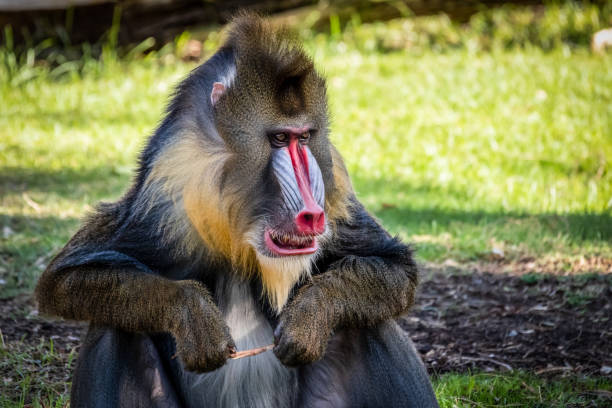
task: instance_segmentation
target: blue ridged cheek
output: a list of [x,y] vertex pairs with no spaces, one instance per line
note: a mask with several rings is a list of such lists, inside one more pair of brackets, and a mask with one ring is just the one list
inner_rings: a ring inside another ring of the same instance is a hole
[[315,200],[322,208],[324,208],[325,190],[321,171],[316,160],[314,156],[308,147],[304,147],[307,153],[309,165],[309,169],[310,183],[312,193]]
[[[301,196],[290,155],[287,148],[274,149],[272,156],[272,164],[273,172],[279,183],[282,197],[286,207],[293,213],[298,213],[304,206],[304,202]],[[308,147],[305,148],[308,159],[309,178],[313,199],[324,209],[324,185],[321,171],[315,158]]]

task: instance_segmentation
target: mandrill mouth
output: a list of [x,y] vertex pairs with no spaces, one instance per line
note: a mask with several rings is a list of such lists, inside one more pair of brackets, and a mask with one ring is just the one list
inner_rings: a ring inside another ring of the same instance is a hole
[[312,235],[299,235],[292,233],[287,233],[269,229],[265,230],[265,242],[268,249],[273,253],[281,256],[310,254],[317,252],[318,247],[316,238]]

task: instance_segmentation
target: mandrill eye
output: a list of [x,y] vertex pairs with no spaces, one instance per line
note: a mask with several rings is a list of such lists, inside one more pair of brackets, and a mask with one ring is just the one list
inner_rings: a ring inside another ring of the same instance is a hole
[[306,132],[302,134],[301,134],[299,138],[301,144],[305,144],[309,141],[310,137],[310,132]]
[[288,134],[284,133],[277,133],[270,136],[270,140],[273,147],[283,147],[287,145],[289,140]]

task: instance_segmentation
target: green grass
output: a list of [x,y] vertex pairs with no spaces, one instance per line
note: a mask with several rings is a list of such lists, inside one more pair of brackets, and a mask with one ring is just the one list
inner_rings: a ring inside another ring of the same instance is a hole
[[[411,56],[404,53],[364,54],[337,46],[317,47],[316,41],[308,45],[329,81],[333,139],[345,157],[357,194],[391,231],[417,243],[420,259],[430,261],[480,259],[494,247],[503,249],[507,258],[594,256],[612,258],[612,173],[609,161],[612,156],[612,58],[595,56],[581,51],[570,53],[529,50],[471,54],[467,51]],[[140,60],[110,64],[99,74],[67,76],[59,82],[37,77],[16,88],[0,80],[0,223],[3,230],[0,235],[0,296],[30,290],[44,265],[77,228],[79,218],[100,199],[116,199],[128,184],[139,150],[162,116],[164,106],[174,86],[194,65],[180,62],[166,65]]]
[[612,223],[612,175],[609,162],[612,152],[612,59],[597,58],[584,53],[564,55],[560,52],[545,54],[534,50],[472,55],[462,52],[407,57],[402,54],[361,56],[353,52],[323,60],[321,64],[329,75],[335,140],[345,157],[360,197],[394,231],[422,242],[420,254],[424,259],[439,260],[448,257],[470,260],[489,250],[493,242],[506,248],[506,252],[540,256],[554,253],[611,255]]
[[572,377],[550,380],[523,372],[512,372],[503,374],[495,373],[455,374],[447,374],[434,379],[434,386],[441,408],[496,407],[529,407],[533,408],[554,407],[562,408],[584,406],[608,406],[612,397],[612,382],[607,379],[578,378]]
[[30,290],[36,278],[54,252],[60,248],[75,230],[81,217],[100,199],[116,199],[129,182],[137,154],[147,134],[150,134],[162,115],[163,107],[174,84],[189,71],[190,66],[178,64],[173,68],[162,68],[142,63],[111,68],[99,76],[69,79],[57,82],[37,78],[21,87],[4,86],[0,91],[2,106],[0,113],[0,227],[0,279],[7,281],[0,289],[0,295],[13,294],[20,290]]
[[70,383],[69,373],[75,362],[76,352],[73,350],[67,353],[61,353],[54,349],[53,340],[36,345],[12,344],[6,347],[0,346],[0,383],[0,390],[4,390],[0,395],[0,407],[7,408],[30,406],[35,407],[54,408],[65,407],[69,399]]

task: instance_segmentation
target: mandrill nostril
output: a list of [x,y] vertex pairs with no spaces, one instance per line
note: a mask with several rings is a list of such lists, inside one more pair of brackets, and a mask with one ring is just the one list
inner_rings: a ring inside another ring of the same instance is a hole
[[323,210],[319,208],[311,210],[303,210],[297,215],[295,219],[296,225],[298,229],[301,233],[310,234],[320,234],[324,232],[325,228],[325,215]]

